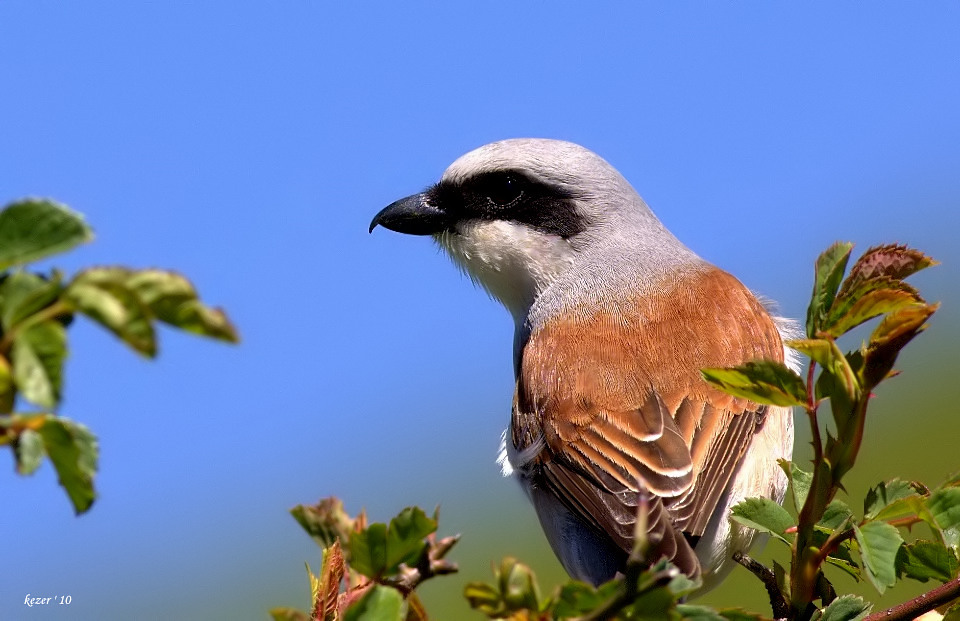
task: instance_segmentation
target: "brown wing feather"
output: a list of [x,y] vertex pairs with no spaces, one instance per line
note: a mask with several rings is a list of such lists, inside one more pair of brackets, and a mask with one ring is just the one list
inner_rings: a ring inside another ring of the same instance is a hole
[[544,447],[533,462],[542,481],[569,508],[587,523],[610,536],[625,552],[630,549],[639,491],[649,495],[651,541],[656,543],[655,552],[672,559],[690,575],[698,573],[696,558],[680,531],[701,535],[733,471],[752,440],[761,410],[756,404],[718,392],[701,379],[701,367],[730,366],[759,358],[782,359],[782,344],[775,326],[765,309],[740,282],[717,268],[705,268],[697,272],[679,275],[653,289],[657,293],[606,306],[603,311],[550,321],[533,332],[524,348],[511,428],[513,444],[519,451],[542,439]]

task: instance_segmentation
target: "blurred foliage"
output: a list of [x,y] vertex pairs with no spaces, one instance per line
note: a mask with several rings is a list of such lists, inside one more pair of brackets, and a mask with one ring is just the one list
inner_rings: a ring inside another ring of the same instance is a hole
[[[770,536],[788,549],[789,561],[765,564],[739,553],[734,558],[764,583],[774,619],[803,620],[907,619],[940,607],[945,610],[960,597],[960,476],[953,476],[934,489],[914,480],[891,479],[868,488],[860,512],[837,497],[862,448],[868,408],[877,386],[898,374],[893,368],[902,349],[925,329],[938,304],[928,304],[904,278],[937,263],[922,253],[897,244],[871,248],[846,272],[853,244],[837,243],[821,254],[816,263],[814,285],[806,321],[806,338],[785,343],[811,359],[805,377],[775,361],[753,361],[732,369],[703,369],[704,379],[727,392],[763,404],[802,408],[809,420],[813,460],[809,471],[792,462],[780,461],[790,485],[786,507],[766,498],[751,498],[734,507],[730,519]],[[281,608],[272,612],[275,619],[427,619],[426,612],[413,590],[423,580],[455,568],[443,560],[445,571],[432,571],[435,525],[418,508],[406,509],[388,525],[367,525],[363,514],[354,521],[345,514],[339,501],[330,499],[311,509],[297,506],[292,513],[323,549],[324,566],[319,577],[308,571],[312,589],[312,615]],[[494,571],[494,583],[469,582],[463,591],[471,607],[492,619],[761,619],[765,616],[731,609],[720,610],[684,603],[701,586],[664,561],[650,565],[644,556],[647,549],[645,503],[641,501],[632,551],[622,575],[598,587],[569,580],[544,596],[530,567],[506,557]],[[903,579],[944,584],[891,609],[870,615],[874,604],[856,593],[839,594],[824,570],[830,566],[855,581],[867,581],[880,595]],[[876,317],[880,320],[860,348],[844,353],[836,340],[862,324]],[[930,535],[906,541],[902,534],[918,525]],[[947,618],[960,617],[960,607],[949,608]],[[830,417],[825,421],[819,408],[829,405]],[[329,580],[350,577],[335,588]]]
[[[0,213],[0,444],[12,448],[18,474],[30,475],[48,456],[77,514],[88,511],[96,496],[93,482],[98,460],[98,439],[83,425],[55,414],[62,397],[64,362],[69,352],[67,330],[78,313],[107,329],[141,355],[152,359],[157,353],[155,322],[221,340],[237,342],[237,334],[223,311],[205,306],[188,280],[175,272],[156,269],[135,270],[123,267],[99,267],[83,270],[67,280],[56,268],[46,273],[25,270],[25,265],[71,249],[92,239],[93,234],[80,215],[51,200],[28,199],[10,203]],[[22,401],[33,405],[40,410],[14,411]]]

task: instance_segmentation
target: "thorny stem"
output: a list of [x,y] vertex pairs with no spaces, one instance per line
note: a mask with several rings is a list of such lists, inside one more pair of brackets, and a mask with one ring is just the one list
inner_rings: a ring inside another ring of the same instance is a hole
[[940,586],[909,601],[880,612],[868,615],[863,621],[897,621],[909,619],[913,619],[942,605],[951,602],[960,597],[960,576]]
[[733,560],[744,567],[760,579],[763,583],[769,598],[773,616],[776,619],[781,619],[788,618],[790,613],[790,608],[788,603],[781,592],[775,576],[774,572],[762,564],[747,555],[738,552],[733,555]]

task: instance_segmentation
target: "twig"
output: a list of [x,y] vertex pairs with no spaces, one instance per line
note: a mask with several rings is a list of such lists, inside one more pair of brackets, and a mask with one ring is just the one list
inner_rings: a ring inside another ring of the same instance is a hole
[[865,621],[898,621],[902,619],[913,619],[942,605],[950,602],[960,597],[960,576],[936,588],[913,599],[883,611],[866,616]]
[[737,552],[732,557],[734,561],[740,564],[756,576],[763,582],[768,594],[772,611],[773,617],[777,619],[789,618],[790,610],[789,605],[784,598],[777,583],[774,572],[759,562],[744,554]]

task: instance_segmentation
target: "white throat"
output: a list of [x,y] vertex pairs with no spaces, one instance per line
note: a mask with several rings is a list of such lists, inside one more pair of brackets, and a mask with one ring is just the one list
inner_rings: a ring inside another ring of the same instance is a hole
[[575,252],[568,241],[553,235],[543,233],[525,225],[503,220],[471,220],[457,224],[457,233],[445,232],[435,236],[436,241],[451,257],[459,267],[505,306],[519,327],[526,319],[528,311],[539,294],[572,265]]

